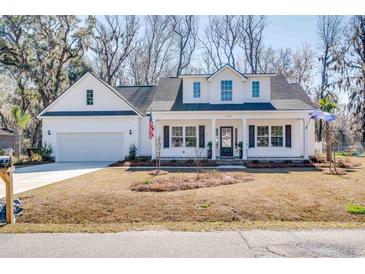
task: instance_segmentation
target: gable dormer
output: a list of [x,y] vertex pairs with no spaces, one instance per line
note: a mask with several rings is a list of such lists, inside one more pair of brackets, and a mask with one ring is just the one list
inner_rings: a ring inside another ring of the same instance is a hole
[[236,104],[243,103],[244,93],[244,84],[247,80],[247,78],[235,69],[229,65],[225,65],[219,70],[207,78],[210,100],[208,101],[212,104]]
[[183,103],[198,103],[221,104],[241,104],[247,102],[253,103],[254,102],[262,103],[263,102],[271,102],[270,89],[270,77],[275,74],[243,74],[231,66],[227,64],[213,74],[200,74],[182,75],[183,83]]

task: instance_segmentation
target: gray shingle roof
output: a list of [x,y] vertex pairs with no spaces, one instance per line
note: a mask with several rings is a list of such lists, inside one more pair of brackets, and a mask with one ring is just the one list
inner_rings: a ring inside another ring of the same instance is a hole
[[155,93],[156,87],[152,86],[119,86],[121,87],[116,87],[116,90],[136,108],[142,113],[145,114],[147,109],[151,104]]
[[244,111],[277,110],[310,110],[314,108],[314,106],[311,100],[301,87],[299,84],[289,84],[282,75],[271,76],[271,103],[255,103],[233,104],[210,104],[206,103],[188,104],[183,104],[182,93],[182,79],[178,78],[161,78],[156,90],[154,99],[149,108],[152,111],[227,111]]

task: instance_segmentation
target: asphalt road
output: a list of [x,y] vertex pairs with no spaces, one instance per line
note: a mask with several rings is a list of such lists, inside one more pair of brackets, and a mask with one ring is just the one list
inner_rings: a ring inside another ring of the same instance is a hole
[[131,232],[96,234],[77,233],[63,234],[0,234],[0,257],[85,257],[89,258],[100,257],[203,257],[309,257],[365,257],[365,229],[355,229],[353,230],[319,230],[297,231],[270,231],[264,230],[242,231],[208,232],[187,232],[153,231]]

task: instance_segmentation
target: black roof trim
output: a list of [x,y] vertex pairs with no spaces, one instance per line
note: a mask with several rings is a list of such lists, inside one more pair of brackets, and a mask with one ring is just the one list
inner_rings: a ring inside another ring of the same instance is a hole
[[40,116],[50,117],[69,116],[135,116],[139,115],[135,112],[133,111],[51,111],[43,114]]
[[119,85],[115,87],[118,88],[132,88],[147,87],[154,87],[154,85]]
[[187,104],[184,104],[174,105],[171,110],[172,111],[253,111],[272,110],[276,110],[276,108],[270,103],[255,103],[233,104],[219,104],[199,103],[191,103]]

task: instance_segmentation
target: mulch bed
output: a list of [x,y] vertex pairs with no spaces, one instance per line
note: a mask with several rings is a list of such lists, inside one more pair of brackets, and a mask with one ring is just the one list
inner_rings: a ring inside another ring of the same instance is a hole
[[198,180],[198,174],[186,174],[158,176],[153,177],[149,180],[131,185],[130,190],[138,192],[162,192],[177,191],[186,190],[209,187],[234,184],[239,183],[253,181],[255,177],[251,174],[243,173],[234,173],[211,171],[209,172],[201,173]]
[[[124,160],[126,161],[122,161],[114,163],[109,166],[114,167],[126,167],[133,166],[148,167],[152,166],[153,167],[157,164],[155,163],[157,162],[148,160],[149,161],[142,161]],[[161,160],[161,166],[190,166],[192,167],[197,166],[196,165],[193,160]],[[217,165],[215,161],[213,160],[203,159],[205,160],[201,160],[201,166],[208,167],[216,167]]]

